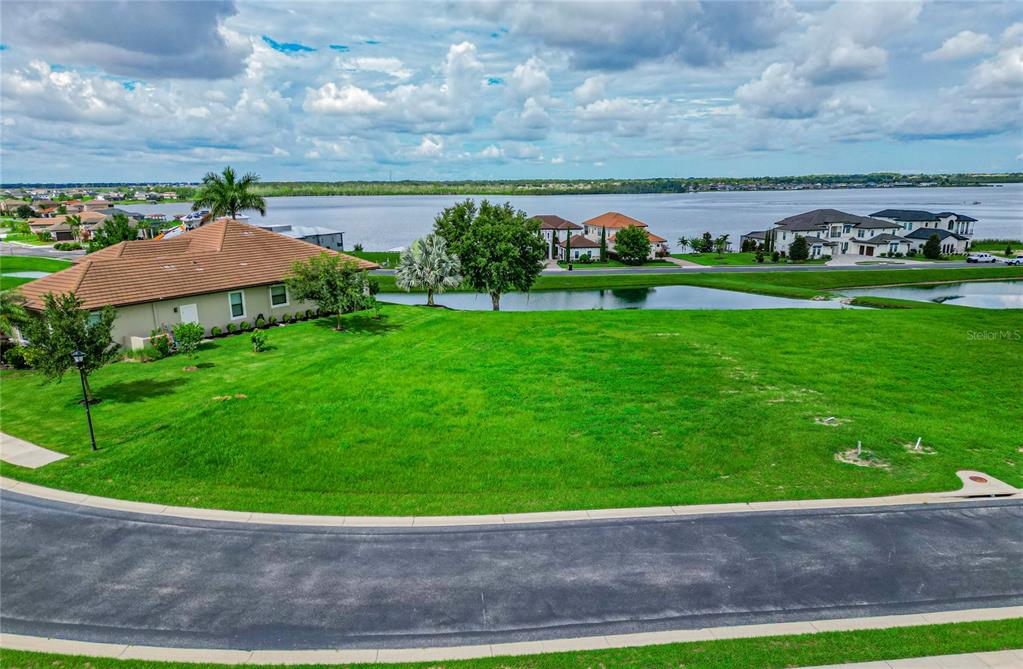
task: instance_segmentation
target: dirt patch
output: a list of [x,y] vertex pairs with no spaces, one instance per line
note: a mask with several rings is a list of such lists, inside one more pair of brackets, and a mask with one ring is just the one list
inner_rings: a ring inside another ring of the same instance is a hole
[[198,370],[198,367],[193,365],[190,365],[183,367],[182,370],[188,372],[193,372]]
[[868,449],[864,449],[860,446],[835,454],[835,460],[839,462],[861,467],[887,469],[891,468],[891,464],[884,460]]
[[247,395],[239,393],[232,395],[213,396],[212,401],[226,401],[234,399],[246,399]]
[[927,445],[923,444],[921,439],[918,439],[914,442],[909,442],[902,444],[908,453],[919,455],[928,455],[937,454],[934,448]]
[[814,423],[820,425],[835,427],[848,423],[851,419],[840,418],[833,416],[822,417],[817,415],[814,419]]

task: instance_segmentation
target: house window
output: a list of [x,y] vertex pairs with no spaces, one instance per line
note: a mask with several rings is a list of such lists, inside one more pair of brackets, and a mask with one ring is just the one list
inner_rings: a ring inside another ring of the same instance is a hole
[[244,293],[240,291],[229,293],[229,301],[231,317],[233,319],[239,319],[245,317]]
[[860,229],[858,230],[857,231],[857,237],[862,238],[864,235],[864,230]]
[[287,306],[289,302],[288,303],[287,287],[283,284],[270,286],[270,301],[272,307]]

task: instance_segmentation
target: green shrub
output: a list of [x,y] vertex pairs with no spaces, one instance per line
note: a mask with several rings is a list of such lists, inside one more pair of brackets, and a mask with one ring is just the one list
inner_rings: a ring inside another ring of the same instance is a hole
[[251,340],[254,352],[262,352],[267,350],[269,346],[268,337],[265,331],[257,329],[251,334]]
[[9,367],[19,369],[25,369],[28,365],[25,356],[25,349],[21,346],[13,346],[3,350],[2,357],[3,363]]
[[82,244],[75,242],[59,242],[53,245],[54,249],[62,251],[68,251],[79,250],[83,248]]
[[782,255],[777,251],[772,251],[771,256],[772,262],[777,263]]
[[242,321],[240,325],[239,326],[240,331],[244,332],[249,330],[250,328],[251,330],[251,325],[246,321]]
[[221,336],[222,332],[221,328],[217,326],[213,326],[210,331],[210,332],[211,337],[217,337]]
[[313,318],[315,314],[314,313],[313,309],[309,309],[305,311],[305,317],[308,319]]
[[277,323],[277,319],[276,316],[271,315],[268,320],[267,322],[269,325],[273,325]]
[[201,324],[187,322],[189,323],[180,323],[174,326],[173,331],[174,336],[179,352],[191,358],[195,357],[197,353],[199,344],[205,334],[205,330]]
[[165,332],[159,329],[153,329],[150,334],[150,346],[152,347],[154,354],[158,359],[168,356],[171,352],[172,344],[170,339]]
[[228,334],[232,334],[238,330],[237,326],[233,323],[231,323],[226,326],[226,330]]
[[262,317],[260,317],[256,319],[255,324],[255,328],[257,329],[261,329],[266,327],[266,320]]
[[282,323],[287,323],[291,321],[292,317],[290,313],[286,313],[282,315],[281,320]]

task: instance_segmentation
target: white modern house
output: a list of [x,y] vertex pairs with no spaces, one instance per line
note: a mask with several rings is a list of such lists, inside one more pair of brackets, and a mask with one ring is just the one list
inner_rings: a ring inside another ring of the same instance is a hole
[[[582,226],[556,215],[539,215],[531,217],[539,222],[540,233],[547,245],[546,259],[564,259],[564,246],[563,241],[583,229]],[[573,260],[578,260],[578,255],[574,254]]]
[[741,241],[752,240],[757,244],[763,244],[769,235],[774,235],[774,249],[784,256],[788,255],[791,244],[798,235],[804,237],[809,245],[809,258],[832,257],[842,255],[899,257],[921,249],[932,234],[937,234],[942,241],[942,252],[948,254],[967,252],[972,234],[972,224],[976,219],[950,212],[935,215],[929,212],[900,210],[884,210],[867,217],[831,209],[817,209],[780,220],[767,230],[750,232],[741,237]]

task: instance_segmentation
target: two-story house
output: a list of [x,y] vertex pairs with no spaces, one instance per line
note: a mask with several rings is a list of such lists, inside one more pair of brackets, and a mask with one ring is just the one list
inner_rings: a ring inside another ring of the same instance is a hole
[[973,224],[977,219],[964,215],[946,211],[937,214],[921,210],[908,210],[886,209],[871,214],[872,217],[890,221],[900,226],[902,236],[910,241],[911,248],[920,250],[932,234],[937,234],[940,239],[942,254],[960,254],[968,252],[973,234]]
[[547,245],[546,259],[564,259],[564,246],[562,242],[584,228],[582,226],[556,215],[539,215],[531,217],[540,223],[539,230]]

